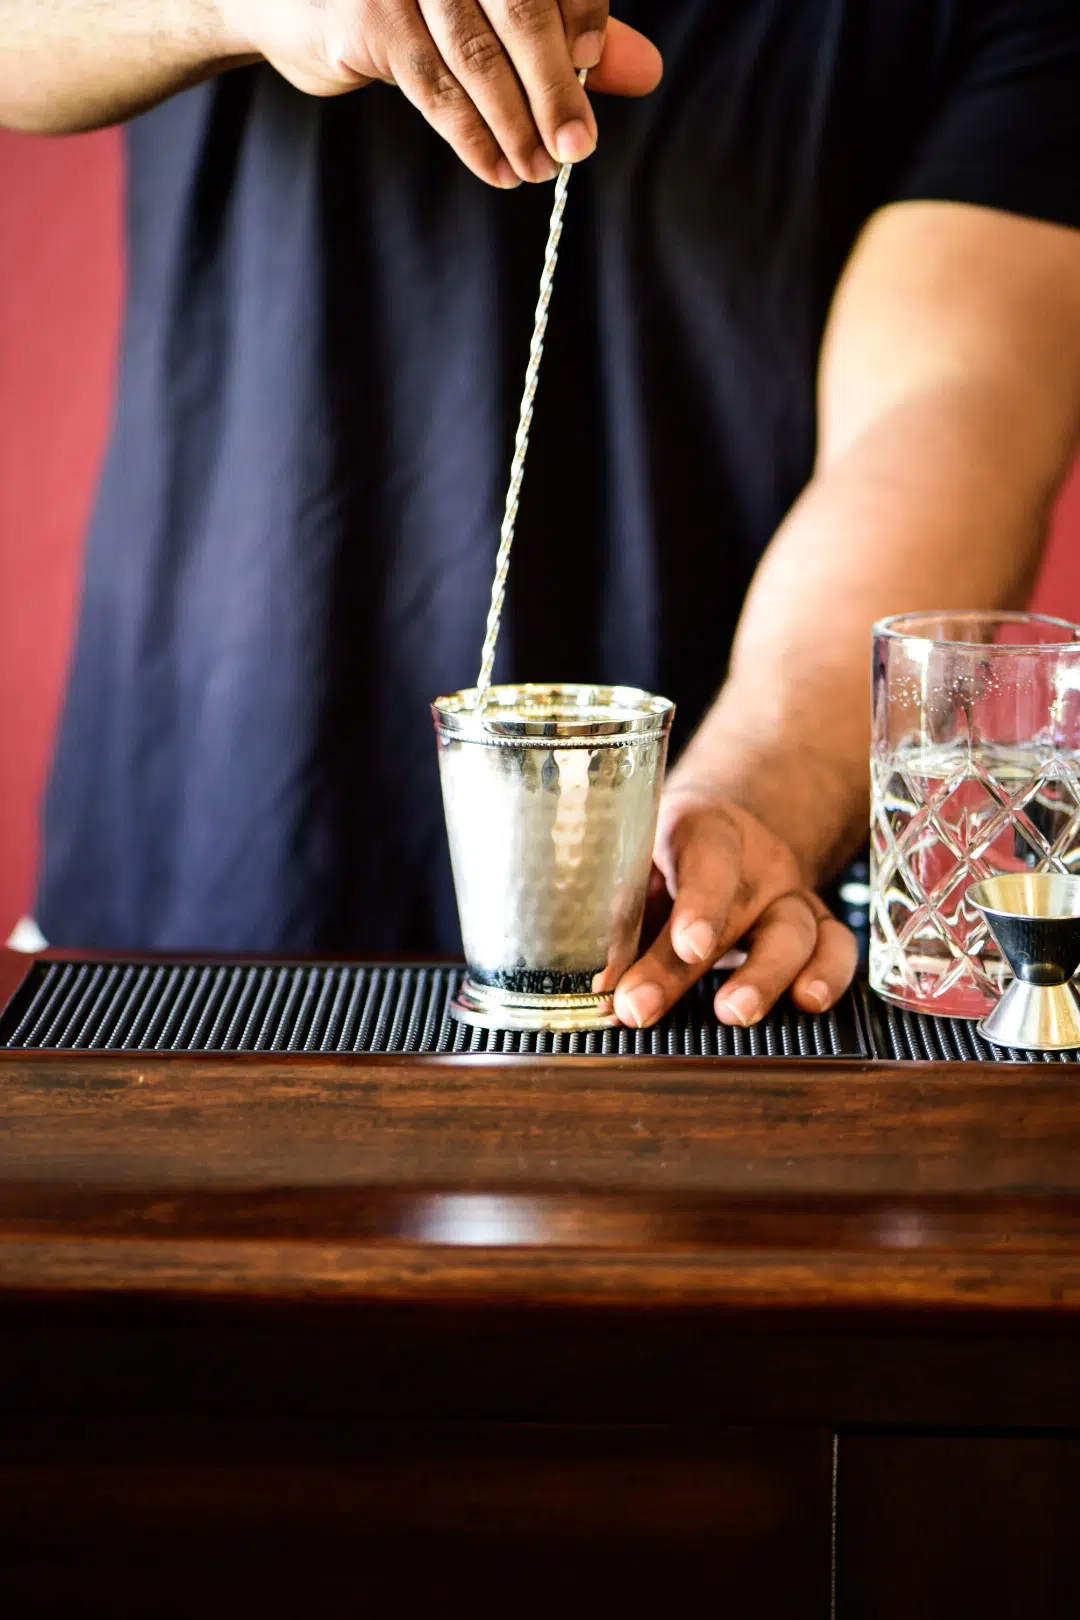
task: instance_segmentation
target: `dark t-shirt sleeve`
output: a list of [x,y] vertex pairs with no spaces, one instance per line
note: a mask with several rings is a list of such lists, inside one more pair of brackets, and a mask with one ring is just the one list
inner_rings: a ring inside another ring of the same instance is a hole
[[954,201],[984,206],[1080,228],[1080,0],[960,0],[958,20],[943,57],[939,91],[920,140],[894,194],[893,201],[926,200]]

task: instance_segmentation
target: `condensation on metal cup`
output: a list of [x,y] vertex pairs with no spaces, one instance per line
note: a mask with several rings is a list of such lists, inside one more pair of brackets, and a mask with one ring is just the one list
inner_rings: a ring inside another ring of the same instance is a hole
[[468,973],[452,1009],[457,1019],[484,1027],[520,1030],[588,1030],[615,1024],[612,991],[639,947],[673,706],[668,700],[633,688],[534,684],[492,687],[482,710],[474,709],[475,691],[438,698],[433,706],[444,808]]

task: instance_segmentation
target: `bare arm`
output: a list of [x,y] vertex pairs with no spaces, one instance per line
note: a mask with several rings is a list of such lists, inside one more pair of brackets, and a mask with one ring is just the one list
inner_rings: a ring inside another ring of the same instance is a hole
[[239,36],[230,34],[219,0],[0,0],[0,125],[33,133],[68,134],[122,121],[191,85],[254,56]]
[[[1041,554],[1049,514],[1080,437],[1080,232],[971,207],[920,202],[891,208],[873,219],[857,247],[836,296],[822,352],[819,397],[820,444],[814,477],[769,546],[745,604],[728,677],[715,706],[671,776],[657,856],[676,898],[670,928],[624,981],[624,994],[644,982],[661,987],[665,1004],[704,968],[690,945],[708,939],[707,960],[757,924],[759,944],[731,986],[748,990],[742,1009],[756,1016],[793,978],[802,1004],[813,1009],[842,992],[854,961],[849,942],[790,894],[820,883],[863,841],[867,822],[870,630],[875,619],[903,610],[1023,606]],[[727,1022],[744,1020],[722,1006]]]
[[[877,618],[907,610],[1023,606],[1035,576],[1053,503],[1080,437],[1080,232],[956,205],[922,204],[893,209],[876,219],[857,250],[838,292],[824,344],[820,377],[820,445],[816,475],[769,547],[745,605],[727,684],[679,773],[685,780],[700,769],[768,818],[793,846],[810,881],[822,880],[865,834],[869,699],[869,631]],[[811,767],[804,793],[791,767]]]
[[608,18],[607,0],[485,0],[357,0],[0,0],[0,125],[37,133],[68,133],[118,122],[205,78],[242,63],[265,59],[301,90],[320,97],[350,93],[377,79],[396,84],[479,177],[502,188],[552,179],[560,162],[584,160],[595,148],[596,122],[576,70],[590,67],[590,89],[628,95],[646,94],[660,80],[660,55],[641,34]]

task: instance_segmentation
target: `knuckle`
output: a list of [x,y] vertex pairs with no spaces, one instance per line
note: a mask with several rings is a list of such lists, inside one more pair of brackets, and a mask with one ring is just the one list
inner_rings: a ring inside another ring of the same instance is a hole
[[839,937],[830,937],[822,954],[830,967],[834,966],[845,987],[851,980],[858,965],[859,955],[859,947],[855,935],[842,924],[836,924],[842,931]]
[[520,33],[529,37],[534,37],[546,31],[550,26],[554,16],[560,15],[553,0],[505,0],[505,8],[507,20],[511,28]]
[[488,79],[504,68],[507,61],[501,42],[492,29],[477,29],[467,26],[462,26],[454,32],[452,48],[456,62],[466,72],[480,79]]
[[797,913],[815,923],[819,920],[813,897],[805,890],[792,888],[779,895],[772,903],[774,907],[793,914]]
[[830,952],[834,954],[839,951],[848,954],[857,955],[858,945],[855,934],[843,923],[830,915],[819,923],[819,931],[823,940]]
[[816,911],[820,948],[830,960],[842,962],[846,970],[849,966],[857,963],[859,946],[854,932],[819,901],[820,910]]
[[762,932],[767,931],[770,939],[779,940],[786,936],[808,950],[813,946],[818,936],[818,923],[806,897],[795,891],[778,898],[763,914],[761,924]]
[[794,925],[785,922],[775,924],[764,937],[755,942],[754,961],[780,984],[787,984],[797,971],[801,970],[812,954],[814,941]]
[[550,72],[530,90],[530,99],[534,106],[542,109],[550,115],[557,126],[566,120],[583,118],[588,108],[588,103],[572,69],[568,68],[564,76],[553,76]]
[[738,910],[743,911],[749,910],[753,903],[756,892],[754,885],[744,873],[739,879],[735,896],[735,905]]
[[740,827],[723,807],[706,807],[690,806],[675,817],[668,832],[668,840],[678,859],[701,841],[725,851],[734,859],[741,859],[742,837]]
[[459,82],[436,51],[417,45],[410,49],[407,59],[408,70],[411,76],[421,88],[432,106],[438,109],[452,112],[458,110],[467,99]]

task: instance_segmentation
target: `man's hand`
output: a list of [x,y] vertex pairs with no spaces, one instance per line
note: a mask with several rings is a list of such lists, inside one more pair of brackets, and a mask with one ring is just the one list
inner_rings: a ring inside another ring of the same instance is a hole
[[627,95],[645,95],[657,85],[663,67],[658,52],[643,35],[609,18],[607,0],[448,0],[222,0],[227,29],[238,52],[262,55],[302,91],[323,96],[342,94],[376,80],[395,83],[478,177],[503,188],[553,179],[560,163],[585,160],[596,147],[595,117],[576,71],[593,68],[589,88]]
[[856,939],[804,885],[793,851],[744,808],[703,790],[674,788],[662,805],[655,853],[657,888],[665,887],[671,899],[671,914],[645,955],[624,976],[616,992],[615,1009],[623,1022],[638,1028],[654,1023],[736,943],[745,942],[749,955],[716,995],[715,1008],[721,1023],[744,1026],[758,1022],[790,985],[795,1002],[806,1011],[818,1013],[834,1005],[852,981],[857,961]]
[[479,177],[498,187],[552,178],[560,161],[586,158],[595,147],[596,123],[576,70],[589,67],[589,90],[641,96],[655,88],[663,71],[659,53],[639,32],[608,18],[607,0],[152,0],[0,0],[0,126],[43,134],[75,133],[116,123],[216,74],[265,59],[300,89],[317,96],[344,95],[377,79],[396,84]]

